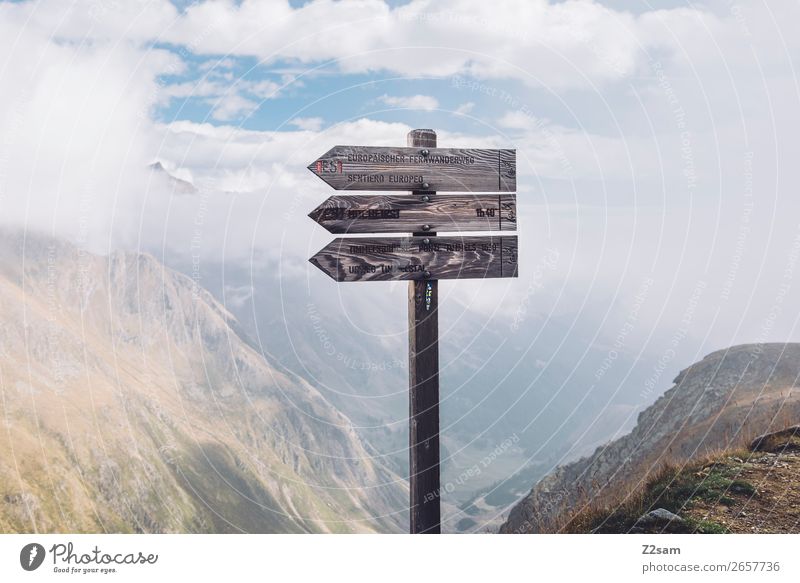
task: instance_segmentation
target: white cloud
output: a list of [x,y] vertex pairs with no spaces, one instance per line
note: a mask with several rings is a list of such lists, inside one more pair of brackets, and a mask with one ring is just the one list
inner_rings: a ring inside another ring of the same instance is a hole
[[126,42],[73,44],[60,42],[53,33],[35,22],[26,26],[14,17],[14,10],[3,4],[0,8],[0,53],[4,58],[0,70],[0,189],[0,222],[55,232],[99,249],[107,249],[111,238],[120,234],[120,229],[136,229],[137,210],[148,187],[149,173],[145,170],[155,157],[157,145],[150,120],[151,109],[158,104],[160,89],[155,78],[167,71],[181,70],[181,63],[172,53],[160,50],[140,51]]
[[439,106],[438,100],[432,96],[424,95],[400,96],[392,96],[385,94],[378,99],[382,102],[392,107],[407,109],[429,111],[436,110]]
[[237,84],[242,89],[253,96],[263,100],[271,99],[277,97],[282,86],[279,84],[269,80],[262,80],[260,81],[238,81]]
[[[201,3],[188,7],[167,34],[171,41],[183,44],[194,43],[199,52],[256,56],[267,63],[285,59],[309,63],[334,59],[343,72],[366,72],[382,70],[403,75],[443,75],[470,74],[489,79],[512,77],[533,85],[568,86],[586,86],[591,82],[618,79],[633,72],[639,59],[640,40],[635,33],[637,19],[629,13],[611,10],[591,2],[571,2],[552,4],[544,1],[516,0],[503,3],[500,7],[482,0],[445,0],[434,5],[418,0],[393,9],[380,0],[365,0],[356,3],[311,2],[295,10],[286,4],[246,2],[241,4]],[[448,50],[431,52],[431,39]]]
[[304,118],[298,117],[289,121],[289,124],[301,130],[310,131],[318,131],[322,128],[324,121],[321,117],[314,117]]
[[258,109],[259,103],[235,93],[209,99],[208,103],[212,105],[212,118],[219,121],[229,121],[249,116]]
[[466,102],[461,104],[455,109],[454,113],[461,115],[466,115],[470,113],[474,108],[476,104],[473,102]]
[[228,121],[249,115],[258,109],[259,103],[277,97],[282,85],[269,80],[253,81],[233,78],[232,74],[213,71],[207,76],[191,81],[187,81],[165,85],[162,90],[162,98],[173,99],[187,99],[195,97],[207,97],[206,102],[212,106],[212,118],[221,121]]
[[181,98],[219,96],[229,91],[229,85],[220,80],[212,80],[205,77],[195,81],[189,81],[178,83],[169,84],[164,87],[163,91],[166,96],[172,98]]
[[[654,57],[681,60],[687,46],[693,63],[713,62],[714,51],[698,50],[710,33],[732,60],[748,56],[746,38],[757,38],[760,48],[770,48],[761,64],[768,65],[786,49],[797,50],[796,35],[764,35],[767,11],[756,6],[738,6],[735,14],[724,2],[712,10],[699,6],[648,11],[638,15],[590,1],[549,2],[545,0],[509,0],[498,5],[479,0],[445,0],[432,4],[426,0],[414,0],[394,8],[380,0],[347,3],[313,0],[295,9],[286,2],[197,2],[180,11],[166,0],[153,0],[146,3],[99,3],[95,0],[78,0],[66,4],[58,0],[3,5],[4,14],[56,38],[74,41],[88,40],[173,43],[199,55],[225,55],[222,59],[206,61],[202,67],[230,67],[234,56],[258,57],[262,66],[284,61],[312,64],[330,61],[344,73],[370,73],[382,71],[415,77],[469,75],[487,80],[516,79],[533,86],[544,86],[554,89],[575,87],[588,89],[648,71],[648,61]],[[796,7],[781,5],[770,9],[778,20],[791,21],[796,15]]]
[[269,80],[252,81],[250,80],[234,79],[230,72],[219,72],[213,69],[208,75],[199,79],[185,82],[168,84],[162,88],[163,97],[182,99],[204,97],[206,103],[212,106],[211,117],[216,120],[226,122],[246,117],[258,109],[260,102],[277,97],[281,88],[279,84]]
[[[307,64],[331,61],[344,73],[366,73],[382,71],[411,76],[449,76],[467,74],[486,79],[515,78],[527,84],[554,87],[590,87],[592,83],[617,80],[633,74],[646,56],[646,49],[675,46],[667,34],[640,34],[645,19],[626,12],[609,9],[594,2],[563,2],[551,4],[544,0],[509,0],[498,5],[479,0],[443,0],[433,5],[425,0],[415,0],[394,9],[381,0],[346,3],[315,0],[295,9],[286,2],[200,2],[191,4],[180,12],[166,0],[105,5],[94,0],[80,0],[66,4],[58,0],[44,0],[7,9],[18,14],[21,22],[30,17],[29,24],[73,40],[122,38],[141,43],[156,41],[177,44],[196,54],[257,57],[262,66],[288,60]],[[675,13],[683,20],[703,14],[698,8],[679,11],[664,10],[649,19],[668,19]],[[431,49],[432,39],[447,50]]]
[[[283,3],[201,3],[180,14],[165,2],[121,3],[93,17],[92,3],[43,1],[36,4],[0,4],[0,53],[3,57],[0,99],[0,220],[108,243],[164,242],[188,252],[196,218],[204,203],[204,251],[243,258],[256,247],[303,270],[303,260],[329,240],[304,215],[327,195],[304,166],[335,143],[402,144],[409,126],[363,119],[341,124],[332,116],[324,129],[306,117],[291,125],[299,131],[252,133],[232,126],[277,89],[272,83],[209,74],[205,81],[161,87],[157,78],[185,68],[177,56],[148,46],[155,39],[187,47],[190,52],[256,56],[266,64],[288,59],[296,67],[335,58],[335,71],[408,75],[462,75],[484,94],[509,86],[530,110],[512,107],[479,135],[439,132],[440,144],[518,148],[520,235],[526,258],[551,245],[562,251],[561,276],[571,291],[565,300],[556,287],[551,298],[561,312],[578,313],[597,296],[636,288],[645,273],[660,273],[658,313],[649,314],[648,328],[675,326],[686,308],[684,293],[702,278],[717,287],[734,273],[729,300],[710,290],[707,313],[720,314],[709,333],[718,345],[755,337],[778,293],[797,224],[799,107],[793,65],[800,50],[798,36],[790,34],[798,7],[775,4],[771,11],[743,4],[741,20],[721,9],[713,12],[697,8],[648,12],[638,16],[585,2],[501,4],[442,2],[433,6],[416,0],[395,9],[373,0],[353,4],[313,2],[297,10]],[[231,127],[179,122],[154,126],[150,112],[163,95],[215,100],[214,118],[233,122]],[[143,169],[155,158],[181,168],[208,197],[169,200]],[[774,322],[774,337],[791,337],[792,317]],[[528,113],[543,98],[550,97],[539,116],[561,114],[559,123]],[[455,296],[491,283],[449,287]],[[781,305],[786,315],[797,311],[792,298]],[[427,98],[446,100],[426,87]],[[531,90],[518,81],[554,91]],[[472,84],[460,92],[468,100]]]
[[236,67],[236,61],[231,58],[224,58],[220,59],[210,59],[205,61],[198,66],[201,71],[213,71],[218,72],[232,69]]
[[512,110],[506,112],[502,117],[497,120],[497,124],[501,127],[509,129],[526,130],[532,130],[546,122],[538,120],[534,116],[518,110]]

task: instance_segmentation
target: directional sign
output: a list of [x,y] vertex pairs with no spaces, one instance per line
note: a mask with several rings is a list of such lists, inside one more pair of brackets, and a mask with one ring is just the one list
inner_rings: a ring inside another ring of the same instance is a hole
[[518,247],[516,236],[474,236],[470,237],[433,237],[381,238],[337,238],[308,260],[337,281],[368,281],[483,278],[505,278],[517,276]]
[[[409,460],[409,527],[411,533],[441,533],[440,467],[438,279],[507,278],[518,276],[518,245],[517,236],[437,236],[442,231],[516,231],[516,150],[456,149],[437,148],[437,136],[433,129],[415,129],[407,134],[407,148],[336,146],[307,167],[335,190],[412,191],[408,194],[332,195],[308,216],[333,234],[414,233],[409,237],[338,237],[308,260],[337,282],[408,280]],[[471,193],[455,195],[439,195],[441,191]]]
[[395,190],[481,192],[516,192],[516,149],[471,149],[387,147],[336,146],[307,167],[336,190]]
[[333,234],[418,232],[431,231],[516,231],[516,194],[481,195],[477,194],[455,195],[333,195],[308,215]]

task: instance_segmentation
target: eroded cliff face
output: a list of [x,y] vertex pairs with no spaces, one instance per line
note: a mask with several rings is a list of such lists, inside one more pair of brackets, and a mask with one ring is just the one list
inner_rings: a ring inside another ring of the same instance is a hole
[[680,373],[669,390],[652,405],[639,415],[637,425],[631,433],[596,450],[593,455],[558,468],[534,486],[531,492],[512,509],[500,533],[531,533],[555,530],[565,516],[579,510],[592,500],[611,504],[642,483],[664,463],[688,460],[743,443],[756,434],[779,429],[800,419],[800,390],[796,386],[800,372],[800,344],[784,343],[742,345],[715,352]]
[[103,258],[45,237],[0,232],[0,409],[3,427],[0,433],[0,532],[298,532],[405,531],[407,492],[404,481],[381,464],[353,429],[351,422],[310,385],[249,345],[232,315],[193,280],[170,270],[149,255],[117,252]]

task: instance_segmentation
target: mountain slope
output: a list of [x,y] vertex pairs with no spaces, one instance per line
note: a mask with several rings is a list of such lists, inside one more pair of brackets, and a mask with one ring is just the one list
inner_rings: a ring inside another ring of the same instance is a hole
[[300,377],[283,371],[249,345],[232,316],[191,279],[167,269],[149,255],[117,252],[102,258],[49,238],[0,233],[0,392],[3,427],[0,433],[0,529],[4,532],[262,532],[403,531],[407,496],[404,481],[373,459],[347,419]]
[[639,415],[637,424],[631,433],[596,450],[593,455],[558,468],[535,485],[529,494],[512,509],[500,532],[516,533],[549,531],[559,526],[560,517],[577,512],[589,505],[613,505],[624,494],[640,487],[665,465],[702,457],[710,453],[735,447],[749,433],[763,433],[779,429],[800,417],[800,391],[796,386],[800,372],[800,343],[743,345],[712,353],[701,361],[682,371],[674,381],[675,385]]
[[693,461],[679,467],[666,467],[643,488],[626,496],[624,500],[612,507],[592,508],[573,516],[561,530],[574,533],[796,533],[800,528],[800,426],[795,425],[784,430],[761,436],[746,448],[726,451],[703,460]]
[[[653,373],[649,365],[660,356],[644,353],[637,362],[624,353],[598,382],[596,375],[615,339],[592,339],[600,323],[592,320],[575,323],[567,314],[544,317],[531,312],[521,319],[516,330],[509,329],[512,320],[461,300],[440,305],[440,363],[442,474],[442,484],[457,484],[442,495],[442,502],[454,505],[442,511],[444,531],[481,532],[499,527],[501,515],[554,466],[590,453],[612,435],[621,435],[633,427],[641,387]],[[405,321],[406,287],[397,288],[391,283],[340,288],[317,273],[293,275],[292,265],[257,256],[253,264],[233,261],[201,263],[202,280],[207,288],[231,310],[253,338],[291,370],[312,381],[322,394],[353,421],[359,432],[402,475],[407,475],[408,386]],[[166,261],[177,270],[191,275],[192,264],[167,257]]]

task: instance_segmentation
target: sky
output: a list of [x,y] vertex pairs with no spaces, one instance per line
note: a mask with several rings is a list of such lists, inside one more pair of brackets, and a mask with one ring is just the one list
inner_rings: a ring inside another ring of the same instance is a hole
[[[402,285],[337,286],[306,261],[331,238],[305,215],[332,193],[305,167],[335,144],[402,145],[410,128],[435,128],[440,146],[517,148],[520,278],[443,286],[443,297],[459,306],[458,317],[481,313],[507,325],[523,313],[566,320],[564,346],[598,345],[651,359],[652,370],[685,366],[713,350],[744,342],[796,341],[800,296],[795,276],[800,246],[799,86],[795,70],[800,40],[794,29],[800,6],[791,2],[651,2],[412,0],[186,2],[94,0],[0,2],[0,224],[50,232],[101,253],[117,247],[206,262],[224,261],[271,270],[349,315],[349,321],[369,338],[402,335],[403,318],[388,326],[373,314],[403,299]],[[156,161],[195,192],[175,192],[168,176],[149,169]]]

